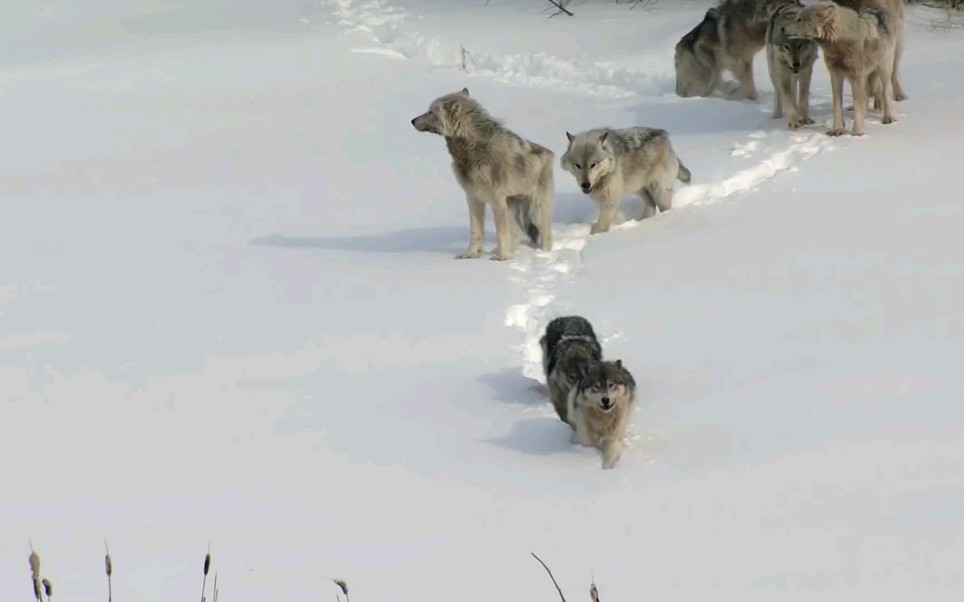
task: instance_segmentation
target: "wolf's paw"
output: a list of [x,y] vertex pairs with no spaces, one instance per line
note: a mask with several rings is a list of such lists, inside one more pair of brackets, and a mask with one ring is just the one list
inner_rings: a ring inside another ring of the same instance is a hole
[[792,118],[788,119],[788,128],[792,130],[799,129],[805,122],[803,118],[797,117]]
[[844,128],[832,127],[825,133],[829,136],[834,136],[834,137],[843,135],[845,132]]
[[511,259],[512,256],[511,253],[505,252],[497,249],[490,252],[490,259],[494,261],[505,261]]
[[881,120],[882,124],[891,124],[896,122],[897,120],[894,116],[890,115],[884,115]]
[[479,258],[481,255],[481,250],[475,250],[471,249],[456,255],[455,256],[456,259],[470,259]]
[[811,118],[809,116],[805,116],[804,118],[803,116],[803,124],[807,125],[811,125],[815,123],[815,121]]
[[894,100],[899,102],[902,101],[909,100],[909,98],[906,94],[902,93],[900,94],[895,94],[894,96]]
[[597,224],[593,224],[590,230],[590,234],[596,234],[603,233],[607,232],[609,228],[601,226]]

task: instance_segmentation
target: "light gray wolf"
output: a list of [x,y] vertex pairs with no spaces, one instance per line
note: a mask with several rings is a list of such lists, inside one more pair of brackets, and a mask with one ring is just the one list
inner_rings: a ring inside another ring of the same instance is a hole
[[877,78],[881,85],[881,97],[883,108],[882,123],[889,124],[895,122],[887,87],[891,82],[896,39],[892,25],[885,11],[876,7],[866,7],[858,11],[829,2],[821,2],[804,7],[799,11],[797,20],[785,26],[785,33],[791,37],[803,37],[815,40],[823,51],[824,61],[830,74],[833,103],[833,124],[827,135],[838,136],[844,134],[843,104],[842,100],[844,79],[849,80],[854,99],[853,136],[864,135],[864,118],[868,103],[868,90],[872,88],[873,78]]
[[817,44],[812,40],[804,38],[791,38],[786,35],[785,26],[796,19],[802,4],[789,4],[778,7],[771,15],[768,24],[766,53],[769,76],[774,87],[772,118],[786,117],[789,129],[795,129],[814,122],[809,116],[809,97],[814,64],[819,54]]
[[599,215],[590,232],[595,234],[608,231],[614,221],[620,202],[627,190],[638,194],[643,200],[642,219],[655,215],[657,208],[664,213],[672,207],[674,179],[689,184],[692,175],[677,156],[671,144],[668,132],[661,129],[642,127],[615,129],[604,127],[589,130],[576,135],[566,132],[569,143],[567,149],[560,159],[562,167],[573,175],[580,187],[598,206]]
[[[884,10],[891,22],[895,37],[895,48],[891,82],[894,100],[900,102],[909,98],[904,91],[900,79],[899,67],[903,52],[905,36],[905,19],[904,6],[905,0],[834,0],[836,4],[858,11],[866,7],[874,7]],[[875,94],[875,108],[880,109],[881,103],[879,85],[874,77],[876,85],[874,90],[868,90],[868,94]]]
[[492,209],[498,242],[491,255],[493,260],[506,260],[511,258],[522,234],[527,235],[533,244],[546,251],[553,249],[551,223],[554,199],[553,163],[555,155],[551,150],[514,133],[493,117],[464,89],[442,96],[432,102],[427,112],[412,119],[411,123],[417,131],[433,133],[444,137],[451,157],[454,175],[465,193],[469,211],[470,237],[468,249],[455,257],[460,259],[480,257],[483,247],[485,206]]
[[571,442],[595,447],[603,453],[602,469],[612,469],[620,457],[632,407],[635,400],[636,384],[631,374],[622,364],[621,360],[598,362],[592,365],[587,373],[569,393],[568,402],[568,417],[574,429]]
[[765,46],[767,25],[770,12],[783,4],[793,3],[797,0],[721,0],[717,5],[707,10],[701,22],[683,36],[675,46],[676,94],[683,97],[712,95],[719,85],[723,70],[731,71],[738,83],[738,88],[726,96],[732,99],[758,100],[753,73],[753,57]]
[[543,366],[552,403],[560,419],[571,426],[567,417],[569,391],[588,373],[590,367],[602,360],[602,349],[591,323],[582,316],[573,315],[554,318],[547,325],[544,334],[539,341],[543,356]]

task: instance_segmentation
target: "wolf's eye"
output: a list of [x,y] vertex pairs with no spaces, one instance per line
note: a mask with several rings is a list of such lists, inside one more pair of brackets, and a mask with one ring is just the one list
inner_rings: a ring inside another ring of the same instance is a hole
[[589,165],[590,169],[594,169],[598,164],[598,162],[594,162]]
[[580,169],[582,168],[580,164],[574,162],[573,164],[576,169]]

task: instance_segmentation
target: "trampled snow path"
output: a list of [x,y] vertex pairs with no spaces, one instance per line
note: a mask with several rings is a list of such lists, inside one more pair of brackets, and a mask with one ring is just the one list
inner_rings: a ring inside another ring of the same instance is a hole
[[[571,224],[554,230],[555,241],[553,252],[542,252],[522,247],[512,261],[513,280],[527,284],[527,301],[509,307],[505,320],[507,326],[519,328],[523,333],[523,341],[518,348],[521,356],[523,374],[544,384],[545,380],[541,365],[541,350],[538,342],[547,323],[553,318],[564,313],[555,303],[555,292],[559,284],[574,276],[581,260],[581,252],[590,241],[590,224]],[[832,140],[822,133],[813,132],[799,133],[779,129],[771,131],[760,131],[750,134],[748,142],[737,145],[734,154],[753,160],[753,165],[716,182],[701,183],[696,180],[687,186],[677,183],[674,198],[674,211],[691,204],[696,206],[717,203],[741,192],[750,190],[788,169],[833,146]],[[613,230],[625,230],[642,226],[647,222],[633,219],[614,225]],[[659,220],[658,215],[649,220]]]
[[[635,97],[645,91],[651,94],[658,89],[669,90],[672,84],[665,76],[649,74],[601,62],[586,62],[557,57],[546,53],[524,54],[492,54],[470,51],[466,59],[469,75],[480,76],[506,83],[535,85],[581,91],[589,95],[602,95],[609,99],[626,99]],[[417,32],[405,31],[402,26],[408,18],[407,13],[383,0],[329,0],[335,15],[348,32],[358,32],[368,34],[380,46],[373,48],[357,48],[354,52],[383,54],[400,58],[418,58],[436,66],[459,68],[461,59],[461,48],[425,36]]]
[[[521,246],[510,264],[513,280],[525,288],[525,301],[508,307],[505,324],[522,330],[523,339],[518,347],[524,376],[542,383],[541,351],[538,341],[548,321],[565,312],[556,302],[556,290],[560,284],[573,278],[581,262],[581,253],[590,240],[588,223],[557,226],[554,232],[555,242],[553,251],[544,252]],[[659,95],[663,78],[598,62],[585,63],[541,53],[530,55],[472,54],[472,74],[508,83],[560,87],[570,92],[575,89],[622,99]],[[713,204],[753,188],[823,151],[833,147],[833,141],[821,132],[811,130],[787,132],[783,120],[773,120],[773,129],[754,131],[741,143],[737,143],[731,154],[750,161],[750,166],[715,181],[701,182],[698,172],[690,185],[677,184],[673,207]],[[379,46],[374,48],[359,48],[354,51],[404,58],[417,58],[437,66],[457,67],[458,49],[402,27],[408,17],[407,13],[383,0],[329,0],[335,15],[348,32],[360,32],[371,36]],[[644,222],[628,220],[614,226],[614,231],[636,228]]]

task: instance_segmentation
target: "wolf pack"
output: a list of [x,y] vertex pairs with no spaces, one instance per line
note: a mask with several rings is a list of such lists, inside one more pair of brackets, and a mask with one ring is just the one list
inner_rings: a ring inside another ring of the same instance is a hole
[[[904,0],[819,0],[809,5],[796,0],[721,0],[675,45],[676,94],[681,97],[720,97],[732,100],[759,100],[753,77],[753,59],[760,50],[766,49],[767,67],[774,88],[772,118],[783,118],[791,131],[814,123],[809,108],[810,81],[821,50],[831,80],[832,124],[827,134],[835,137],[844,134],[843,81],[849,82],[853,101],[852,136],[862,136],[871,97],[884,125],[895,122],[892,102],[908,99],[900,83],[899,66],[904,40]],[[458,259],[482,257],[486,206],[492,211],[497,243],[489,258],[500,261],[510,260],[524,236],[540,251],[553,250],[554,166],[555,152],[508,129],[464,89],[435,98],[426,112],[410,120],[415,129],[444,137],[455,177],[465,194],[469,216],[469,243]],[[559,418],[571,428],[571,442],[596,448],[601,452],[603,469],[612,469],[620,458],[636,394],[636,381],[620,359],[606,359],[592,324],[582,315],[567,315],[551,319],[541,337],[542,363],[551,402]],[[619,129],[601,127],[566,135],[568,143],[559,162],[598,209],[590,234],[606,233],[612,227],[624,195],[635,194],[642,200],[641,220],[672,209],[675,182],[690,183],[692,175],[673,148],[668,131],[655,127],[639,126]],[[729,71],[737,83],[726,88],[722,75]]]

